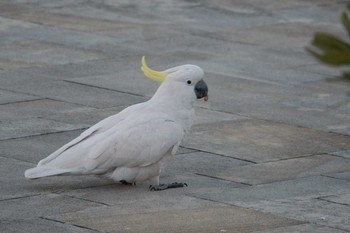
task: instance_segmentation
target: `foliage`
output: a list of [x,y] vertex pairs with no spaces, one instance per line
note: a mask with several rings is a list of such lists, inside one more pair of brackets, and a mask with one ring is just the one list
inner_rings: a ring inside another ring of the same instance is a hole
[[[312,43],[311,41],[311,46],[306,48],[306,51],[320,61],[328,65],[339,67],[338,66],[350,65],[350,43],[349,43],[338,37],[329,33],[323,32],[316,32],[314,36]],[[349,14],[345,11],[341,13],[341,21],[350,38],[350,21],[348,15]],[[344,73],[343,77],[350,79],[350,73]],[[350,3],[348,3],[347,8],[348,12],[350,9]]]

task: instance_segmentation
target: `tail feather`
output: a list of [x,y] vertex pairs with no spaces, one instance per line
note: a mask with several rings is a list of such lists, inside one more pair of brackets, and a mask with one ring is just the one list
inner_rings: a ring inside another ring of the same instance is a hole
[[26,179],[35,179],[43,177],[51,176],[68,174],[72,172],[72,169],[56,168],[49,167],[45,166],[40,166],[36,167],[26,170],[24,174]]

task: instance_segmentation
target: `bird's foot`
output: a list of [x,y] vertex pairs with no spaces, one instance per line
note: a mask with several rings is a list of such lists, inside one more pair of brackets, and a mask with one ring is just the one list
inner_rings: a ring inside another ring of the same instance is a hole
[[120,180],[120,183],[124,185],[127,185],[132,186],[137,184],[134,182],[131,183],[124,180]]
[[176,183],[166,184],[160,184],[157,186],[150,185],[149,188],[150,191],[160,191],[172,188],[188,187],[186,186],[189,186],[185,183],[181,183],[175,182]]

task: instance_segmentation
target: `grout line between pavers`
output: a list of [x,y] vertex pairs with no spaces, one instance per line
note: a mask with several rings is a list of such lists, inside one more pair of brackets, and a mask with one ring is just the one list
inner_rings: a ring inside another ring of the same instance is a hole
[[293,127],[298,128],[320,132],[333,134],[338,136],[342,136],[349,137],[350,139],[350,134],[348,134],[332,131],[328,131],[320,129],[307,127],[302,125],[285,122],[279,120],[275,120],[257,117],[255,116],[246,115],[241,113],[224,111],[211,108],[203,108],[209,110],[224,113],[233,115],[231,114],[233,114],[247,118],[245,119],[238,119],[233,121],[247,121],[251,120],[264,121],[269,123],[280,124]]
[[84,130],[88,128],[89,127],[83,127],[81,128],[80,128],[69,130],[60,131],[50,132],[38,134],[26,135],[27,136],[16,137],[10,138],[0,139],[0,142],[4,141],[13,140],[19,139],[28,138],[39,136],[52,135],[50,134],[62,133],[76,131],[80,130]]
[[197,175],[210,178],[219,180],[228,181],[226,182],[241,184],[249,187],[253,186],[252,184],[241,182],[234,181],[222,178],[209,175],[205,174],[198,173],[194,173]]
[[58,223],[68,225],[74,226],[79,228],[86,229],[92,231],[99,232],[103,232],[92,228],[87,227],[75,224],[71,224],[66,222],[54,219],[47,217],[42,217],[44,216],[40,217],[39,218],[44,220]]
[[[327,178],[329,178],[339,180],[349,182],[350,184],[350,181],[346,179],[339,178],[331,176],[331,174],[335,174],[333,173],[329,173],[327,174],[323,174],[319,175]],[[341,173],[345,173],[343,172],[338,172]]]
[[[322,201],[333,204],[337,204],[345,206],[350,207],[350,204],[342,203],[338,202],[325,199],[322,198],[324,197],[317,197],[316,200]],[[338,195],[334,195],[332,196],[336,196]]]
[[145,98],[149,97],[147,96],[142,95],[129,92],[122,91],[109,88],[101,87],[88,84],[77,82],[70,80],[62,80],[65,82],[71,83],[84,86],[96,88],[106,90],[120,93],[125,94],[131,95],[139,97],[147,97]]
[[37,101],[44,100],[47,98],[39,98],[35,99],[27,100],[17,101],[5,103],[1,103],[0,106],[4,106],[13,104],[24,103]]
[[[91,202],[97,204],[99,204],[105,206],[111,206],[111,205],[101,202],[88,199],[74,196],[74,195],[65,194],[63,193],[64,195],[73,199],[76,199],[84,201]],[[91,188],[90,186],[89,188]]]
[[28,163],[34,165],[32,164],[37,164],[29,161],[22,160],[15,158],[4,156],[0,155],[0,158],[8,159],[13,160],[17,162],[21,162]]
[[[186,149],[196,150],[194,151],[196,152],[202,152],[211,154],[224,157],[227,158],[235,159],[238,160],[246,162],[251,162],[249,163],[257,164],[257,162],[250,160],[248,160],[244,159],[231,156],[229,156],[225,155],[212,152],[210,152],[199,149],[189,147],[181,146],[182,147]],[[191,151],[190,153],[192,153]]]
[[1,199],[0,202],[5,201],[9,201],[14,200],[27,198],[32,197],[39,196],[42,194],[31,194],[33,195],[28,195],[16,197],[11,198]]

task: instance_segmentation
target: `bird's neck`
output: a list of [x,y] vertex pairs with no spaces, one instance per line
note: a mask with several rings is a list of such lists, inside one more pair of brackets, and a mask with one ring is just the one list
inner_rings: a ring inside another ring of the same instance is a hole
[[195,99],[193,96],[189,96],[184,93],[181,92],[182,89],[176,87],[176,83],[162,83],[159,87],[156,92],[153,96],[150,101],[151,101],[160,105],[166,109],[171,108],[169,109],[174,109],[178,111],[180,109],[193,109],[193,106]]
[[193,122],[194,116],[194,111],[193,104],[195,99],[191,97],[185,96],[182,93],[178,92],[176,87],[163,85],[163,83],[158,89],[154,95],[149,101],[149,103],[163,113],[167,114],[172,117],[182,125],[186,131],[191,127]]

